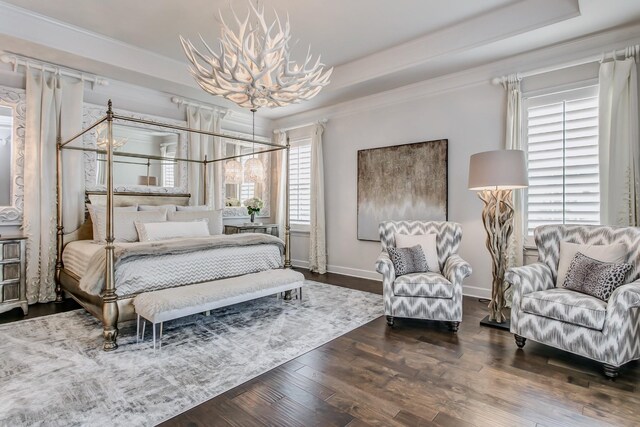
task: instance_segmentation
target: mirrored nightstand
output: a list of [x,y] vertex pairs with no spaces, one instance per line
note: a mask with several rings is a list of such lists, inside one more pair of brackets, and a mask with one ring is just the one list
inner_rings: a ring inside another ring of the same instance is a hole
[[2,235],[0,238],[0,313],[5,312],[17,307],[21,308],[26,316],[28,312],[28,306],[26,296],[26,236],[18,235]]

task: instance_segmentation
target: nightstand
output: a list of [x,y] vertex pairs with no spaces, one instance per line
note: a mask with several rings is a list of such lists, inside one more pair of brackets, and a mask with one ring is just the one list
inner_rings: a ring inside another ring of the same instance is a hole
[[278,224],[246,223],[245,224],[233,225],[224,225],[224,234],[252,233],[256,233],[269,234],[273,235],[277,237],[279,235],[278,231]]
[[17,307],[21,308],[26,316],[28,312],[28,305],[26,297],[26,236],[18,235],[4,235],[0,237],[0,313],[5,312]]

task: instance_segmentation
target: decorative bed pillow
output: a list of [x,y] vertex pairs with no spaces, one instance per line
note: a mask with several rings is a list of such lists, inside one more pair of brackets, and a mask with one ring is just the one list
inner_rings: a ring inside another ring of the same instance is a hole
[[579,244],[562,241],[560,243],[560,256],[558,265],[556,286],[563,286],[569,267],[577,253],[580,252],[586,256],[602,262],[613,263],[623,263],[628,252],[627,246],[621,243],[605,245]]
[[139,205],[138,208],[139,211],[152,211],[163,210],[169,212],[175,212],[176,210],[176,205],[172,205],[168,204],[166,205]]
[[416,245],[409,248],[398,248],[388,247],[387,250],[390,258],[394,266],[396,276],[399,276],[412,273],[424,272],[428,271],[427,261],[426,260],[425,255],[420,245]]
[[[147,212],[139,211],[130,211],[114,210],[114,216],[113,220],[114,228],[114,242],[134,242],[138,241],[138,235],[134,223],[135,221],[146,222],[153,222],[166,221],[166,211],[151,211]],[[95,209],[90,211],[93,223],[94,231],[93,240],[101,243],[106,242],[106,209]]]
[[[99,242],[105,242],[106,224],[106,206],[98,205],[87,203],[86,207],[90,215],[92,223],[92,232],[95,240]],[[114,207],[114,214],[118,212],[138,212],[138,205],[130,205],[132,206]]]
[[563,286],[568,289],[587,294],[593,296],[606,302],[617,287],[624,284],[627,273],[632,269],[631,265],[626,263],[620,264],[602,262],[578,252],[575,256],[571,263]]
[[206,219],[208,221],[209,233],[212,235],[218,235],[223,233],[223,223],[222,210],[207,210],[205,211],[186,211],[168,212],[168,221],[190,221]]
[[205,205],[200,205],[196,206],[176,206],[178,212],[179,211],[207,211],[213,209],[209,206]]
[[205,218],[201,220],[184,222],[144,222],[135,221],[135,225],[140,241],[143,242],[165,240],[177,238],[204,237],[209,236],[208,222]]
[[439,266],[439,263],[437,249],[437,234],[408,235],[395,233],[395,244],[396,248],[408,248],[416,245],[420,245],[425,256],[428,268],[428,271],[432,272],[441,273]]

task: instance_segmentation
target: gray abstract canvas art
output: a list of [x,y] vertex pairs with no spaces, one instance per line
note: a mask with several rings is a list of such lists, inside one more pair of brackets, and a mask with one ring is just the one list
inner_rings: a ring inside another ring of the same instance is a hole
[[359,240],[379,241],[378,224],[386,220],[426,220],[443,221],[448,219],[448,139],[439,140],[363,150],[358,150],[358,202],[357,223]]

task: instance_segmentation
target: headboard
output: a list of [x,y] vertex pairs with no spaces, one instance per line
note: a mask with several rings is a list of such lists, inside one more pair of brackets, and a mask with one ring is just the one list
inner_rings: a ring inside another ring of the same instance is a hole
[[[188,205],[190,198],[190,194],[152,193],[114,192],[114,207],[118,207],[136,205],[166,205],[170,204],[175,205],[184,206]],[[91,219],[85,205],[85,222],[76,230],[65,234],[63,240],[63,246],[75,240],[89,240],[93,239],[93,227]],[[89,204],[100,206],[106,206],[106,192],[102,191],[87,191],[85,194],[85,204]]]

